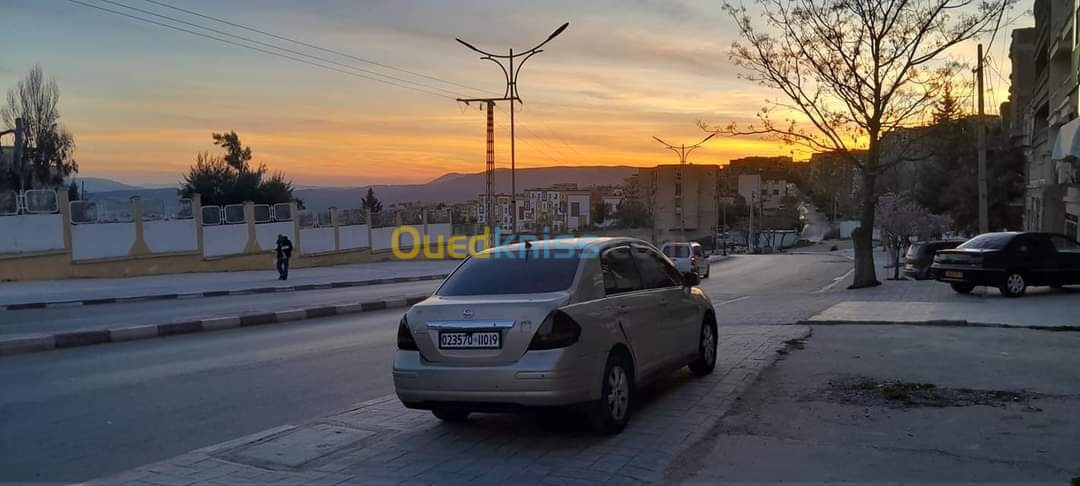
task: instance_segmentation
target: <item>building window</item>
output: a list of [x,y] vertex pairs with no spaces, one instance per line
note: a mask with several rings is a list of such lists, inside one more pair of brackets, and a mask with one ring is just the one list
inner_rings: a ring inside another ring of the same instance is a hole
[[578,202],[571,202],[570,207],[570,216],[573,217],[578,217],[580,214],[580,203]]
[[675,186],[675,195],[678,196],[682,194],[682,187],[681,183],[676,183]]

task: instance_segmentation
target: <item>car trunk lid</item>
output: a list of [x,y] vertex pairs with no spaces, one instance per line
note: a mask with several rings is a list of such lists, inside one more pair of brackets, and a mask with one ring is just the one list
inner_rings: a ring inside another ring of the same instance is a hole
[[[448,364],[479,365],[507,363],[517,361],[526,351],[536,331],[550,312],[570,301],[569,291],[529,294],[457,296],[433,296],[412,308],[407,315],[409,325],[421,354],[429,361]],[[490,334],[475,336],[472,342],[464,344],[471,347],[451,347],[464,345],[460,342],[464,334],[498,333],[498,347],[490,347]]]

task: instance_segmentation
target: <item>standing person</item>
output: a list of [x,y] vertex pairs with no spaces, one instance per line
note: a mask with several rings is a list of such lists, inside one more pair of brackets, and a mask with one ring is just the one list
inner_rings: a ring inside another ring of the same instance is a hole
[[279,234],[277,239],[276,252],[276,257],[277,259],[276,266],[279,273],[279,280],[287,280],[289,261],[293,248],[291,241],[284,234]]

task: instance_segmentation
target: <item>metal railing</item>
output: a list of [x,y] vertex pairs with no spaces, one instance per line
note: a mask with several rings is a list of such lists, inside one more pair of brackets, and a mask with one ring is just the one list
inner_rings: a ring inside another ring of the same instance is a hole
[[8,216],[22,214],[53,214],[59,212],[59,200],[55,191],[44,189],[26,190],[21,193],[14,191],[0,191],[0,216]]

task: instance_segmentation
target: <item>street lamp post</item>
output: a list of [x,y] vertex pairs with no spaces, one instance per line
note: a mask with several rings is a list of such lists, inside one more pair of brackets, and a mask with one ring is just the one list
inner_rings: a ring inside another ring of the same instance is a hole
[[[518,210],[516,202],[516,158],[515,135],[515,109],[514,102],[522,103],[518,93],[517,82],[521,68],[525,62],[534,55],[543,52],[542,47],[564,31],[568,27],[569,21],[559,27],[542,42],[533,48],[515,53],[513,48],[509,49],[506,55],[488,52],[481,50],[461,39],[456,37],[457,42],[482,55],[481,60],[489,60],[496,63],[504,73],[506,86],[502,97],[482,98],[458,98],[457,101],[466,103],[475,102],[483,102],[488,103],[489,109],[497,101],[510,101],[511,157],[511,218],[514,235],[517,233],[517,216]],[[522,58],[517,63],[515,68],[515,62],[516,58]]]

